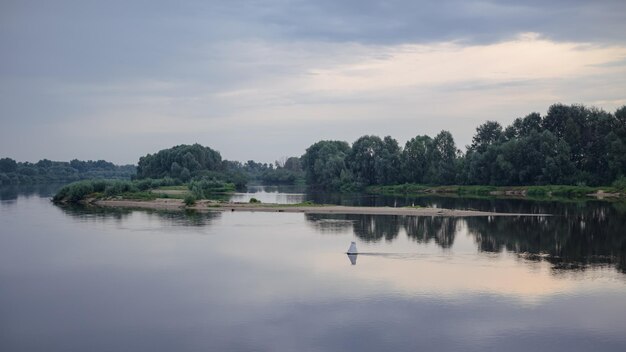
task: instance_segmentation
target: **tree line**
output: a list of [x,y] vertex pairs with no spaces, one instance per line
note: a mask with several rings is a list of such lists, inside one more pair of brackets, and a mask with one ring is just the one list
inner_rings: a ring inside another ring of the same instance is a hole
[[307,185],[331,190],[354,191],[372,185],[417,184],[440,185],[489,185],[502,186],[558,184],[567,185],[608,185],[617,181],[626,185],[626,106],[621,107],[612,114],[596,108],[579,105],[551,105],[545,117],[536,112],[515,120],[506,128],[494,121],[488,121],[477,127],[471,143],[464,152],[458,149],[451,133],[444,130],[435,136],[417,135],[402,146],[390,135],[383,138],[373,135],[362,136],[350,145],[344,141],[319,141],[310,146],[301,157],[286,157],[274,163],[260,163],[250,160],[246,162],[224,160],[218,151],[198,144],[180,145],[141,157],[136,168],[132,165],[118,166],[105,161],[85,161],[56,162],[45,159],[35,163],[20,163],[8,158],[0,159],[0,184],[61,182],[92,178],[176,179],[182,182],[204,179],[234,184],[241,189],[251,181],[269,184],[293,184],[305,179]]
[[137,166],[131,165],[125,165],[119,166],[103,160],[93,161],[82,161],[75,159],[69,162],[55,161],[44,159],[36,163],[24,162],[18,162],[10,158],[0,158],[0,185],[35,184],[41,183],[68,182],[89,179],[131,179],[141,180],[150,179],[154,180],[171,179],[181,182],[188,182],[201,179],[221,181],[234,184],[239,188],[243,188],[248,182],[256,182],[268,184],[294,184],[304,179],[304,173],[301,166],[299,157],[284,158],[273,163],[261,163],[250,160],[245,163],[237,161],[223,160],[219,152],[210,148],[195,144],[191,145],[180,145],[161,150],[153,154],[148,154],[140,158]]
[[494,121],[488,121],[477,127],[471,143],[464,153],[458,149],[450,132],[444,130],[434,137],[419,135],[407,141],[403,148],[390,136],[382,138],[372,135],[362,136],[351,145],[343,141],[320,141],[310,146],[302,157],[301,162],[306,175],[307,184],[328,189],[353,190],[372,185],[385,185],[405,183],[440,185],[462,184],[473,185],[496,185],[501,186],[557,184],[594,186],[611,184],[626,175],[626,106],[621,107],[612,114],[599,109],[576,105],[553,104],[544,117],[536,112],[515,120],[507,128]]
[[92,161],[93,160],[83,161],[75,159],[68,162],[43,159],[35,163],[25,162],[18,162],[11,158],[0,158],[0,185],[36,184],[41,183],[69,182],[86,179],[128,179],[135,174],[135,165],[116,165],[110,162],[104,160]]
[[287,158],[274,164],[260,163],[250,160],[244,163],[222,159],[221,154],[217,151],[199,144],[180,145],[141,157],[138,162],[136,179],[143,179],[150,178],[154,179],[171,178],[187,182],[194,180],[214,180],[233,184],[241,190],[250,180],[269,184],[292,184],[303,178],[303,173],[300,163],[300,158],[295,157]]

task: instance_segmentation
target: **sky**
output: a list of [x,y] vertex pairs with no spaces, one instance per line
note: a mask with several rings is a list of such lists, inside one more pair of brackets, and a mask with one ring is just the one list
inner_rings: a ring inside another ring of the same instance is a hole
[[177,145],[199,143],[217,150],[228,160],[272,162],[287,156],[301,156],[308,146],[320,140],[344,140],[351,143],[363,135],[393,136],[401,145],[417,135],[435,135],[444,129],[452,133],[460,150],[469,144],[477,126],[490,119],[505,125],[534,111],[544,114],[552,103],[583,104],[612,112],[626,104],[626,0],[487,1],[341,0],[174,1],[0,0],[0,157],[11,157],[19,161],[105,159],[119,164],[136,163],[140,156]]

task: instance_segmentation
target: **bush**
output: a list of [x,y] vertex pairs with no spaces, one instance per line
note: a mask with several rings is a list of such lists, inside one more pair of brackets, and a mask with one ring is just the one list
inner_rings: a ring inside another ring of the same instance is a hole
[[94,181],[78,181],[65,186],[60,189],[54,197],[52,201],[58,202],[62,201],[66,201],[72,203],[76,203],[86,198],[90,194],[95,193],[94,186]]
[[111,181],[104,187],[104,192],[105,196],[110,197],[122,194],[122,193],[135,192],[139,191],[138,187],[129,181]]
[[153,183],[153,179],[142,179],[144,180],[135,181],[136,187],[141,191],[143,191],[154,188]]
[[231,183],[227,183],[219,180],[206,178],[191,181],[188,187],[191,192],[197,199],[208,198],[211,194],[231,192],[235,190],[235,186]]
[[[172,178],[163,178],[161,179],[147,179],[130,181],[110,180],[87,180],[71,183],[61,188],[53,198],[53,202],[60,202],[77,203],[85,199],[89,196],[99,196],[112,197],[121,196],[132,199],[143,199],[145,200],[157,198],[157,195],[149,190],[160,187],[173,186],[181,185],[181,182]],[[224,190],[234,188],[234,186],[220,182],[219,189]],[[194,198],[200,198],[196,194]],[[204,185],[205,187],[210,188],[210,186]]]
[[192,206],[196,204],[196,199],[193,195],[189,194],[190,195],[186,195],[183,201],[186,206]]
[[626,191],[626,176],[621,176],[615,180],[612,185],[613,187],[622,191]]
[[249,203],[256,204],[261,203],[261,201],[255,198],[251,198],[249,201]]
[[110,180],[105,180],[101,179],[77,181],[62,187],[53,198],[53,202],[62,202],[77,203],[92,195],[103,195],[107,197],[112,197],[122,195],[126,197],[134,197],[140,199],[153,199],[157,196],[147,190],[157,187],[180,184],[180,182],[170,178],[163,179],[154,179],[130,181]]

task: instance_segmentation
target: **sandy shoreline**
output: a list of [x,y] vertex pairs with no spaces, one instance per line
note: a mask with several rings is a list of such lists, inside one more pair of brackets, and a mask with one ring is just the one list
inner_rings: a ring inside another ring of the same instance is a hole
[[550,214],[499,213],[468,210],[457,210],[437,208],[383,207],[368,207],[325,205],[318,206],[266,204],[232,203],[215,203],[201,200],[191,207],[184,207],[183,201],[178,199],[157,199],[152,201],[114,200],[97,200],[90,203],[94,205],[108,207],[138,208],[160,210],[176,210],[191,209],[199,211],[235,211],[268,212],[302,213],[317,214],[351,214],[428,216],[462,217],[483,216],[550,216]]

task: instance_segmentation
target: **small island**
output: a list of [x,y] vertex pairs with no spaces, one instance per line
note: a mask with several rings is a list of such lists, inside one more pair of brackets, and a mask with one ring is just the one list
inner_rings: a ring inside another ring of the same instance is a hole
[[62,188],[52,200],[58,204],[80,204],[88,206],[116,207],[161,210],[229,211],[274,212],[319,214],[344,214],[389,215],[466,217],[471,216],[546,216],[550,214],[531,214],[487,212],[482,211],[416,207],[412,206],[402,207],[376,207],[331,205],[308,202],[296,204],[264,204],[252,197],[249,203],[233,202],[216,199],[221,195],[227,195],[235,190],[234,185],[215,180],[208,180],[192,181],[185,185],[180,185],[178,181],[168,178],[136,181],[121,181],[91,180],[75,182]]

